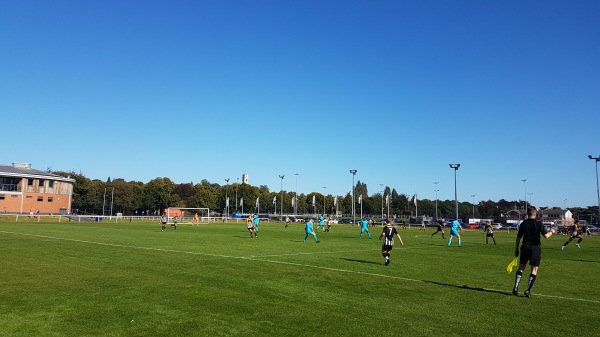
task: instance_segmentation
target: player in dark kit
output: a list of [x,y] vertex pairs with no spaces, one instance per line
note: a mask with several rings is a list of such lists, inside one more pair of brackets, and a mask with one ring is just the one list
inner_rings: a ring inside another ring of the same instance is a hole
[[431,236],[431,238],[436,234],[439,232],[441,232],[442,238],[445,239],[444,233],[442,225],[443,225],[443,222],[440,220],[438,220],[437,225],[437,229]]
[[530,262],[531,272],[528,282],[528,287],[524,294],[527,298],[531,296],[531,288],[533,287],[539,267],[541,256],[541,248],[540,235],[542,235],[546,238],[548,238],[554,234],[555,230],[553,228],[549,233],[541,223],[536,221],[537,212],[535,208],[529,208],[527,212],[528,218],[520,225],[516,241],[515,256],[519,257],[519,245],[522,239],[523,241],[520,253],[520,264],[516,275],[514,287],[512,291],[513,295],[518,295],[518,287],[524,270],[528,261]]
[[575,220],[574,226],[572,231],[571,236],[568,241],[565,242],[561,248],[561,250],[564,250],[567,245],[576,238],[580,239],[579,240],[576,244],[577,248],[581,248],[580,245],[583,239],[583,236],[584,232],[579,225],[579,220]]
[[496,241],[494,237],[493,228],[491,223],[487,223],[485,227],[484,232],[486,235],[486,244],[488,244],[488,238],[491,237],[495,245],[496,243]]
[[385,266],[389,265],[390,261],[390,254],[393,248],[394,240],[394,235],[396,235],[400,241],[400,243],[403,247],[403,242],[401,237],[394,226],[392,226],[392,220],[388,218],[387,223],[382,232],[379,238],[381,241],[382,237],[386,237],[385,238],[382,244],[382,254],[385,259]]

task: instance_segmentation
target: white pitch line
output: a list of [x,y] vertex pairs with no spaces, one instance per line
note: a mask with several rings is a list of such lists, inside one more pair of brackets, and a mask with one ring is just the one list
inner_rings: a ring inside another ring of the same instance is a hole
[[334,251],[312,252],[293,253],[285,254],[263,255],[252,255],[248,257],[252,258],[276,257],[290,256],[311,255],[325,254],[346,253],[361,252],[376,251],[380,251],[380,249],[371,249],[367,250],[354,250],[338,251]]
[[[177,250],[147,247],[125,245],[106,243],[83,240],[63,238],[42,235],[19,233],[4,231],[0,231],[0,233],[35,237],[49,239],[67,241],[113,247],[124,248],[176,253],[232,259],[239,259],[278,264],[295,266],[318,269],[344,273],[348,273],[385,278],[414,282],[431,284],[431,282],[426,281],[390,275],[381,274],[335,268],[283,261],[278,261],[259,258],[240,256],[234,256],[196,252],[181,251]],[[595,300],[549,295],[535,293],[534,297],[544,297],[553,299],[566,300],[585,302],[600,304],[600,300]],[[483,290],[509,294],[512,292],[488,288],[477,288]]]

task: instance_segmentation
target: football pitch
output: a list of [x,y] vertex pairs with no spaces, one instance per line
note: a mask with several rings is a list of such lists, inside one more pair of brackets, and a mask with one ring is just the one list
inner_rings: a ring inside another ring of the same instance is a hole
[[515,272],[508,274],[505,267],[512,260],[516,233],[495,231],[497,245],[486,244],[482,231],[462,232],[463,247],[457,247],[456,237],[449,248],[439,233],[431,238],[434,228],[399,230],[405,244],[402,248],[397,240],[391,255],[391,264],[384,267],[379,238],[381,226],[370,228],[372,239],[360,238],[357,226],[334,225],[330,233],[317,232],[321,243],[315,243],[311,236],[304,244],[303,224],[293,224],[288,228],[278,223],[261,223],[259,237],[251,239],[243,223],[220,223],[196,226],[180,224],[176,230],[171,227],[162,232],[157,222],[48,223],[0,222],[0,335],[5,336],[428,336],[569,336],[598,336],[597,314],[600,309],[600,244],[597,237],[586,237],[580,250],[572,243],[562,252],[560,248],[567,236],[556,235],[542,242],[542,261],[531,299],[524,297],[529,269],[525,271],[518,297],[511,295]]

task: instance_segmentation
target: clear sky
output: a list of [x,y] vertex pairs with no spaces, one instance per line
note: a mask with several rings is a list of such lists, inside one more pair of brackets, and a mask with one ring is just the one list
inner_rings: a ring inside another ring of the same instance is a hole
[[379,191],[381,183],[404,193],[434,200],[437,184],[440,199],[454,199],[454,173],[448,163],[461,163],[457,176],[459,201],[522,200],[527,196],[535,206],[596,206],[595,164],[586,155],[600,156],[600,1],[350,1],[195,1],[60,1],[19,1],[0,1],[0,105],[2,145],[0,163],[27,162],[37,168],[81,172],[91,179],[118,178],[146,182],[157,177],[168,177],[177,183],[208,181],[225,185],[225,177],[234,181],[247,171],[252,185],[266,185],[275,192],[280,190],[279,174],[285,174],[283,189],[302,193],[319,192],[342,195],[352,190],[351,168],[359,170],[355,179],[367,184],[370,195]]

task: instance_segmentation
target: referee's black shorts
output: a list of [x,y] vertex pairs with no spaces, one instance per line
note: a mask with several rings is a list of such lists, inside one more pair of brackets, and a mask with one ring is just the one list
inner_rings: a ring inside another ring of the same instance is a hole
[[521,247],[520,260],[520,264],[527,264],[528,260],[531,266],[539,266],[541,259],[541,246],[537,245],[538,246],[528,245],[522,245]]

